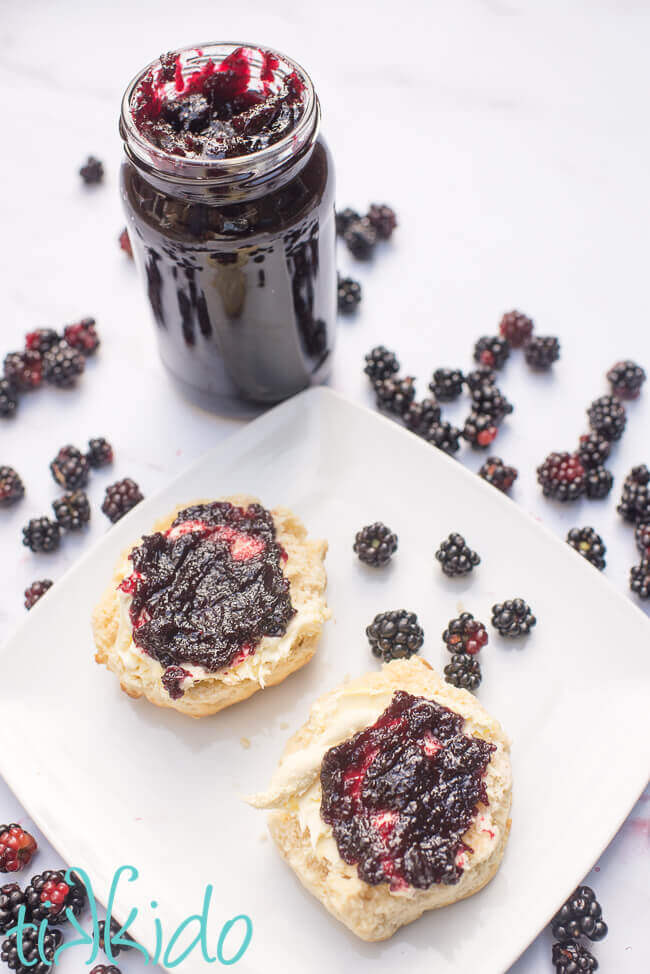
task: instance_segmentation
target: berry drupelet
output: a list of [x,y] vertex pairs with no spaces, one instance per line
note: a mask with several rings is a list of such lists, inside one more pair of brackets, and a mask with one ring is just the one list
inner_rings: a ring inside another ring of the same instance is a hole
[[68,345],[75,349],[83,355],[87,357],[95,354],[100,344],[100,341],[95,326],[95,319],[90,317],[80,320],[79,322],[68,325],[64,328],[64,338]]
[[6,465],[0,466],[0,506],[8,506],[13,504],[20,500],[24,496],[25,492],[23,481],[15,469]]
[[642,557],[642,559],[638,566],[633,566],[630,572],[630,589],[640,598],[644,600],[650,598],[650,557]]
[[498,428],[493,418],[487,415],[472,412],[465,422],[462,434],[463,438],[475,449],[485,449],[493,443],[498,434]]
[[492,626],[499,632],[501,636],[514,638],[528,634],[537,621],[530,608],[523,599],[518,598],[495,604],[492,608]]
[[604,395],[593,401],[587,412],[591,429],[611,442],[620,439],[625,429],[626,423],[626,414],[625,409],[618,399],[609,395]]
[[482,336],[476,343],[474,349],[474,360],[481,365],[486,366],[491,369],[501,369],[509,357],[510,351],[510,343],[504,338],[497,336]]
[[489,457],[479,470],[479,476],[495,487],[503,492],[507,492],[518,477],[518,472],[516,468],[506,465],[500,457]]
[[597,970],[599,965],[596,959],[586,947],[576,941],[570,941],[566,943],[554,943],[552,950],[552,962],[555,967],[556,974],[591,974]]
[[461,430],[446,421],[440,421],[432,424],[425,432],[421,434],[425,440],[444,452],[450,454],[456,453],[460,447]]
[[513,310],[503,315],[499,327],[499,332],[510,344],[512,348],[520,348],[529,339],[532,334],[534,325],[533,320],[519,311]]
[[355,311],[360,303],[362,298],[362,292],[361,285],[356,281],[349,277],[339,277],[337,287],[337,298],[338,310],[345,314],[351,313]]
[[587,471],[585,483],[585,488],[586,496],[590,499],[602,499],[609,495],[613,485],[614,479],[610,471],[603,466],[600,466]]
[[25,339],[25,346],[26,350],[35,352],[42,355],[49,351],[61,341],[61,338],[55,330],[50,328],[41,328],[28,333]]
[[[131,939],[124,933],[120,938],[120,943],[113,942],[113,938],[117,937],[122,929],[119,923],[113,918],[110,919],[109,934],[111,952],[113,957],[117,957],[122,951],[128,951],[133,949]],[[100,949],[106,952],[106,921],[102,920],[98,922],[98,941]]]
[[587,469],[591,469],[597,467],[602,466],[609,456],[611,450],[611,446],[609,441],[598,433],[590,433],[581,436],[577,453],[582,465]]
[[49,579],[42,579],[34,582],[24,591],[24,604],[26,609],[30,610],[36,603],[52,586],[53,582]]
[[74,490],[85,487],[88,482],[90,469],[88,461],[84,455],[75,447],[69,444],[60,449],[50,465],[52,475],[56,483],[69,490]]
[[465,689],[471,692],[475,691],[479,686],[482,679],[482,675],[479,660],[465,654],[457,653],[452,656],[451,660],[444,668],[444,677],[446,682],[456,687]]
[[441,543],[439,548],[435,553],[435,558],[439,562],[444,573],[451,577],[469,574],[480,562],[480,556],[467,545],[463,536],[457,533],[452,533]]
[[63,340],[43,355],[43,376],[46,381],[60,388],[67,388],[72,387],[85,368],[85,359],[82,354]]
[[365,363],[364,372],[372,381],[387,379],[399,371],[400,365],[394,353],[390,351],[384,346],[380,345],[372,349],[365,357]]
[[485,366],[480,366],[465,375],[465,381],[470,392],[483,386],[492,386],[496,383],[497,374],[495,370]]
[[606,936],[608,929],[602,918],[602,910],[593,890],[588,886],[584,885],[577,888],[552,919],[551,924],[552,933],[556,940],[563,942],[574,940],[584,936],[593,941],[600,941]]
[[37,843],[33,836],[16,823],[12,823],[8,825],[0,825],[0,873],[16,872],[28,865],[37,850]]
[[377,232],[367,218],[362,218],[349,224],[343,235],[343,239],[349,250],[357,259],[364,260],[369,260],[373,255],[377,239]]
[[131,243],[127,228],[125,226],[118,237],[118,242],[121,250],[125,252],[130,259],[133,260],[133,252]]
[[85,887],[77,873],[70,873],[70,882],[66,882],[66,870],[48,870],[34,876],[25,890],[25,898],[33,922],[38,924],[46,918],[49,925],[59,925],[68,921],[66,913],[68,909],[78,918],[81,914],[86,903],[87,896]]
[[367,215],[367,219],[376,231],[378,237],[383,240],[387,240],[391,237],[393,232],[397,225],[397,220],[396,215],[392,208],[384,204],[372,204],[369,209]]
[[59,524],[46,517],[32,518],[23,529],[23,544],[31,549],[34,553],[39,552],[51,552],[57,550],[60,543],[61,529]]
[[633,468],[625,479],[621,499],[617,509],[618,513],[627,521],[631,522],[650,521],[650,471],[644,463]]
[[639,551],[645,558],[650,557],[650,521],[637,523],[635,527],[635,541]]
[[437,402],[431,398],[425,398],[423,401],[411,403],[404,415],[403,419],[408,429],[418,434],[425,434],[432,426],[440,421],[441,413],[441,409]]
[[542,370],[547,370],[560,358],[560,344],[557,338],[553,336],[534,336],[524,345],[524,356],[527,363],[531,368]]
[[80,489],[66,494],[53,502],[52,506],[57,522],[66,530],[79,530],[89,522],[91,513],[88,498],[85,492]]
[[104,175],[104,170],[102,162],[91,154],[79,171],[81,178],[86,185],[93,185],[102,182]]
[[7,418],[14,416],[18,406],[18,400],[17,393],[13,384],[4,378],[0,378],[0,416]]
[[583,528],[573,528],[569,530],[566,540],[568,544],[583,556],[588,561],[593,565],[600,570],[604,570],[606,563],[605,556],[606,548],[600,535],[591,527],[585,527]]
[[41,355],[37,352],[32,350],[27,350],[23,352],[12,352],[6,355],[4,361],[4,376],[13,386],[17,391],[29,391],[37,388],[42,384],[43,374],[43,364]]
[[514,407],[502,393],[497,386],[485,383],[477,387],[472,390],[472,395],[473,411],[479,414],[491,417],[497,423],[501,422],[505,416],[512,413]]
[[131,478],[125,478],[107,487],[101,509],[111,522],[115,523],[144,498],[139,487]]
[[16,924],[21,906],[26,906],[25,901],[24,894],[17,883],[8,883],[0,887],[0,934],[4,934]]
[[419,626],[416,614],[405,610],[394,610],[378,614],[370,625],[365,629],[373,654],[387,662],[394,659],[408,658],[418,651],[423,644],[424,636],[423,629]]
[[428,387],[436,399],[443,402],[447,402],[455,400],[462,394],[464,381],[463,373],[458,369],[439,368],[434,371],[432,379]]
[[365,527],[356,534],[353,549],[361,561],[371,566],[381,566],[387,564],[398,547],[398,538],[383,522],[376,522]]
[[54,929],[46,930],[42,939],[42,943],[39,943],[39,932],[37,928],[27,926],[23,931],[21,944],[23,957],[27,963],[23,964],[20,958],[17,945],[17,933],[13,934],[3,941],[0,950],[0,959],[16,974],[49,974],[53,966],[55,953],[63,941],[63,936],[60,930]]
[[578,456],[573,454],[555,452],[548,455],[544,462],[537,470],[537,479],[543,490],[544,496],[550,497],[563,502],[576,500],[584,494],[586,485],[586,473]]
[[465,612],[457,618],[451,620],[441,636],[450,653],[475,655],[488,643],[488,635],[485,626],[479,621],[475,619],[471,613]]
[[638,397],[642,386],[646,379],[646,374],[643,368],[632,361],[626,360],[616,363],[607,373],[607,378],[611,385],[615,396],[625,399],[634,399]]
[[114,458],[114,452],[112,447],[104,437],[89,439],[86,458],[91,468],[97,469],[112,463]]
[[361,220],[361,215],[356,211],[349,207],[336,212],[336,229],[337,235],[342,236],[351,224]]
[[414,377],[407,376],[403,378],[395,377],[376,381],[374,385],[377,407],[398,416],[403,417],[414,399],[415,395]]

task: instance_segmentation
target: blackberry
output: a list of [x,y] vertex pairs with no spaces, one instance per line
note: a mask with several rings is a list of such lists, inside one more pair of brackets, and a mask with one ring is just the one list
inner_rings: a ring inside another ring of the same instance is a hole
[[26,966],[21,962],[17,947],[17,934],[13,934],[3,941],[0,950],[0,959],[16,974],[49,974],[53,966],[55,953],[63,941],[63,936],[60,930],[54,929],[47,929],[44,934],[41,945],[39,947],[39,930],[34,927],[25,927],[22,936],[22,954],[26,961]]
[[646,374],[643,368],[632,361],[627,360],[616,363],[607,373],[607,378],[612,386],[613,392],[617,397],[625,399],[634,399],[638,397],[642,386],[646,379]]
[[597,467],[602,466],[610,454],[611,446],[607,439],[597,433],[583,434],[580,438],[577,452],[583,467],[590,469]]
[[[125,941],[125,943],[114,943],[112,939],[119,934],[122,928],[118,922],[111,917],[109,928],[109,935],[111,952],[113,957],[117,957],[121,952],[133,949],[131,945],[131,938],[124,934],[120,937],[120,941]],[[102,951],[106,952],[106,921],[102,920],[98,922],[98,940],[99,946]]]
[[403,378],[390,378],[376,381],[374,387],[377,405],[380,409],[390,412],[398,416],[403,416],[413,401],[415,396],[414,377],[407,376]]
[[497,423],[501,422],[503,418],[513,412],[513,406],[495,385],[483,384],[472,390],[472,400],[473,404],[472,411],[490,417]]
[[67,530],[80,530],[90,519],[90,507],[87,495],[83,490],[77,490],[66,494],[53,502],[52,506],[57,520],[61,527]]
[[133,252],[131,243],[127,228],[125,226],[118,237],[118,242],[120,247],[127,255],[133,261]]
[[611,442],[620,439],[625,429],[626,423],[626,415],[624,407],[614,396],[604,395],[593,401],[587,412],[591,429]]
[[6,378],[0,378],[0,416],[7,418],[13,416],[17,410],[18,402],[16,391],[13,385]]
[[118,967],[114,965],[99,964],[91,969],[90,974],[121,974],[121,973]]
[[26,609],[30,610],[52,585],[54,583],[49,579],[44,579],[33,582],[24,592],[24,604]]
[[380,345],[372,349],[365,357],[365,363],[364,372],[372,380],[380,380],[389,378],[399,371],[400,365],[394,353],[390,351],[384,346]]
[[479,621],[475,619],[471,613],[465,612],[457,618],[450,620],[447,627],[442,634],[442,638],[451,654],[466,654],[472,656],[478,653],[488,643],[488,635],[485,626]]
[[34,351],[41,355],[43,355],[59,343],[62,339],[55,330],[50,328],[41,328],[28,333],[25,340],[25,346],[26,350]]
[[584,885],[577,888],[552,919],[551,924],[552,933],[556,940],[564,943],[584,936],[593,941],[600,941],[606,936],[608,929],[602,918],[602,909],[596,898],[594,891],[588,886]]
[[492,608],[492,626],[499,632],[501,636],[514,638],[528,634],[537,621],[530,608],[520,597],[495,604]]
[[544,496],[550,497],[563,502],[576,500],[585,493],[586,472],[578,456],[573,454],[555,452],[548,455],[543,464],[537,468],[537,479],[543,490]]
[[463,536],[457,533],[452,533],[441,543],[439,548],[435,553],[435,558],[439,562],[444,573],[451,577],[463,575],[472,571],[474,567],[480,564],[480,556],[467,545]]
[[101,509],[111,522],[115,523],[144,498],[138,486],[131,478],[126,478],[107,487]]
[[384,204],[372,204],[369,209],[367,215],[367,219],[376,231],[377,235],[380,239],[387,240],[391,237],[393,232],[397,225],[396,215],[392,208]]
[[506,339],[498,336],[483,336],[476,343],[474,349],[474,360],[481,365],[486,366],[491,369],[501,369],[509,357],[510,351],[510,344]]
[[33,922],[37,924],[46,919],[49,925],[59,925],[68,921],[65,910],[70,909],[77,919],[83,910],[87,897],[86,890],[79,876],[74,872],[70,874],[70,884],[65,880],[66,870],[47,870],[32,877],[30,883],[25,889],[25,898]]
[[558,360],[560,356],[560,345],[558,339],[553,336],[534,336],[524,345],[524,356],[527,363],[532,368],[540,370],[546,370],[550,368],[554,362]]
[[403,417],[406,425],[410,430],[418,434],[423,434],[434,424],[439,422],[441,415],[441,408],[433,398],[426,398],[419,402],[414,402],[410,404]]
[[650,598],[650,557],[647,556],[642,558],[641,562],[637,566],[633,566],[630,571],[630,589],[640,598],[644,600]]
[[429,384],[429,388],[435,398],[443,402],[453,401],[461,395],[463,389],[464,379],[463,373],[457,369],[438,368],[434,371],[432,380]]
[[55,550],[59,547],[61,530],[60,525],[46,517],[38,517],[30,520],[27,525],[23,527],[23,544],[31,549],[35,553],[40,551],[47,552],[51,552]]
[[54,459],[50,464],[50,469],[55,482],[66,489],[73,490],[87,486],[90,469],[88,461],[84,455],[75,447],[69,444],[60,449]]
[[17,883],[8,883],[0,887],[0,934],[4,934],[17,923],[19,911],[21,906],[25,906],[25,900],[24,895]]
[[361,285],[356,281],[349,277],[342,278],[338,277],[337,296],[338,310],[343,313],[351,313],[355,311],[361,301],[362,295]]
[[84,183],[88,185],[98,184],[103,181],[104,173],[103,163],[91,154],[87,159],[84,165],[80,168],[79,172]]
[[624,482],[621,499],[616,511],[627,521],[634,522],[650,520],[650,471],[646,465],[638,465],[631,470]]
[[350,208],[346,208],[340,212],[336,211],[336,231],[338,236],[343,236],[350,225],[361,220],[361,215],[356,211]]
[[572,547],[594,566],[600,570],[604,570],[606,563],[605,556],[606,548],[600,535],[591,527],[586,527],[582,528],[573,528],[569,530],[566,540],[568,544]]
[[472,412],[465,422],[462,434],[463,438],[475,449],[482,449],[486,448],[492,444],[498,434],[498,428],[495,423],[494,419],[489,416]]
[[424,634],[422,628],[418,625],[417,614],[404,610],[395,610],[378,614],[370,625],[365,629],[373,654],[387,662],[394,659],[408,658],[418,651],[423,644]]
[[570,941],[564,944],[558,943],[553,944],[552,953],[552,962],[555,967],[556,974],[591,974],[597,970],[599,965],[595,957],[582,945],[574,941]]
[[60,342],[43,355],[43,375],[46,381],[60,388],[67,388],[74,385],[78,376],[82,374],[85,368],[85,359],[83,355],[65,342]]
[[379,521],[365,527],[356,534],[353,548],[361,561],[369,565],[380,566],[387,564],[398,547],[398,540],[396,535],[384,524]]
[[75,349],[85,356],[90,356],[94,354],[99,346],[100,342],[95,326],[95,319],[91,317],[83,319],[76,323],[68,325],[64,329],[64,338],[68,345]]
[[343,238],[349,250],[357,259],[366,260],[370,259],[373,254],[377,239],[377,232],[366,218],[362,218],[349,224],[343,235]]
[[451,454],[456,453],[460,447],[460,441],[461,431],[457,428],[446,421],[440,421],[432,424],[422,435],[425,440],[444,452]]
[[37,388],[41,385],[43,376],[43,368],[41,355],[37,352],[32,350],[27,350],[23,352],[11,352],[6,355],[4,361],[4,376],[13,386],[17,391],[27,391]]
[[534,324],[532,319],[520,312],[514,310],[503,315],[499,327],[499,332],[510,344],[512,348],[519,348],[529,339],[532,334]]
[[518,477],[518,472],[516,468],[506,465],[501,458],[492,456],[488,458],[479,471],[479,476],[495,487],[503,492],[507,492]]
[[637,523],[635,527],[635,539],[638,550],[645,558],[650,557],[650,521]]
[[7,825],[0,825],[0,873],[18,872],[28,865],[37,850],[37,843],[33,836],[17,823],[12,823]]
[[446,682],[454,686],[473,692],[478,688],[482,679],[482,675],[479,660],[461,653],[457,653],[452,655],[451,661],[444,668],[444,677]]
[[495,370],[486,366],[480,366],[465,375],[465,381],[470,392],[484,385],[492,386],[496,383],[497,374]]
[[586,496],[590,499],[602,499],[609,494],[613,485],[614,479],[610,471],[603,466],[600,466],[587,471],[585,484]]
[[25,492],[23,481],[15,469],[6,465],[0,466],[0,506],[8,506],[13,504],[20,500],[24,496]]
[[104,437],[90,439],[88,443],[88,450],[86,454],[86,458],[90,466],[95,469],[112,464],[114,457],[113,448]]

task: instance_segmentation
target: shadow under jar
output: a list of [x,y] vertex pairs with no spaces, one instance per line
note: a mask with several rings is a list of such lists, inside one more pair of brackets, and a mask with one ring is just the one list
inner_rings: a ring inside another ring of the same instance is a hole
[[278,401],[328,377],[336,322],[334,172],[330,153],[319,131],[320,106],[311,81],[302,68],[277,52],[248,45],[217,43],[170,53],[151,63],[131,82],[123,98],[120,127],[126,157],[121,171],[121,189],[135,261],[142,276],[155,320],[161,357],[167,368],[188,390],[217,406],[237,398],[265,404]]

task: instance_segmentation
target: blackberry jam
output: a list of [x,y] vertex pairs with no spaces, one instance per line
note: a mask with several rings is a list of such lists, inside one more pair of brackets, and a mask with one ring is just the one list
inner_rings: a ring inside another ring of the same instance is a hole
[[320,106],[311,81],[302,68],[277,52],[224,42],[162,55],[132,81],[123,98],[120,126],[126,156],[121,172],[121,189],[134,255],[153,313],[162,361],[188,391],[215,405],[239,398],[261,403],[276,402],[328,376],[333,345],[336,310],[334,175],[331,155],[320,133]]

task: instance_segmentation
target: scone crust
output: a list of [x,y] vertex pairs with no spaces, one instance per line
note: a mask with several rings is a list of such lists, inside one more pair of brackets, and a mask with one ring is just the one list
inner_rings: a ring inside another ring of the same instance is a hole
[[[497,745],[499,790],[499,800],[490,811],[499,829],[499,839],[488,857],[463,873],[459,883],[452,885],[437,884],[426,890],[415,890],[407,897],[390,894],[388,884],[372,886],[349,874],[355,871],[341,861],[336,865],[315,853],[306,830],[301,830],[298,813],[285,807],[269,814],[269,830],[283,857],[295,872],[304,886],[323,904],[328,911],[364,941],[379,941],[391,937],[400,927],[417,919],[426,911],[446,906],[477,893],[495,876],[503,857],[510,829],[511,789],[509,742],[501,727],[468,692],[449,686],[425,661],[413,659],[389,663],[380,670],[348,684],[348,688],[404,690],[413,694],[428,697],[463,714],[470,712],[477,717],[481,729],[468,731]],[[283,757],[304,749],[323,731],[322,717],[338,690],[320,698],[307,723],[288,741]]]
[[[174,709],[194,718],[210,715],[247,698],[263,687],[258,680],[250,678],[225,682],[220,671],[189,687],[180,699],[172,700],[159,679],[145,679],[125,665],[116,649],[120,618],[119,583],[132,572],[128,554],[140,542],[139,538],[121,554],[112,577],[93,613],[92,628],[96,648],[95,659],[117,675],[123,691],[132,698],[144,697],[157,706]],[[310,540],[301,519],[287,508],[278,507],[271,510],[278,542],[288,554],[283,570],[290,583],[291,599],[299,621],[305,615],[309,620],[299,627],[288,652],[264,672],[264,687],[275,685],[309,662],[315,653],[325,621],[330,614],[324,597],[326,582],[324,563],[327,547],[326,540]],[[168,515],[155,523],[151,533],[168,530],[179,512],[192,505],[206,502],[198,500],[180,504]],[[243,507],[260,502],[255,496],[233,495],[217,499]]]

